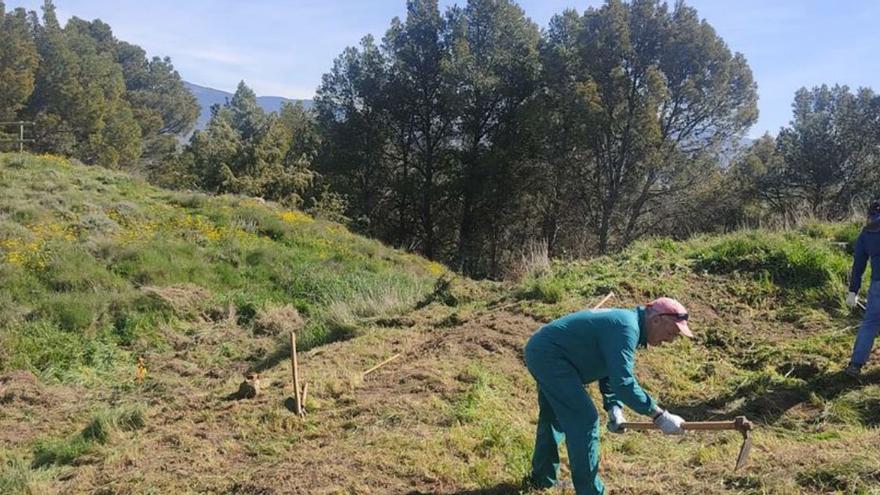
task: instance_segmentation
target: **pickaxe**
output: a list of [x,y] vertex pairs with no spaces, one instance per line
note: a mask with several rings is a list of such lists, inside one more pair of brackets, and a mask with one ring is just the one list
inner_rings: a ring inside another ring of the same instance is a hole
[[[693,422],[686,422],[682,424],[682,428],[686,431],[703,431],[734,430],[739,431],[743,437],[743,442],[736,460],[735,471],[739,469],[746,463],[751,447],[751,437],[750,433],[753,427],[752,423],[744,416],[739,416],[731,421],[715,421]],[[621,427],[634,430],[659,430],[658,426],[651,422],[633,422],[631,423],[622,423]]]

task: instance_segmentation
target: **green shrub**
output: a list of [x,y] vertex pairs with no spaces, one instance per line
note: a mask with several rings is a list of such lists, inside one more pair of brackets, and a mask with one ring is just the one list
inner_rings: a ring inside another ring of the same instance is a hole
[[7,331],[0,337],[11,369],[26,369],[48,378],[63,380],[75,375],[84,366],[99,372],[113,373],[124,359],[124,353],[118,349],[113,334],[103,331],[88,335],[61,329],[56,324],[46,320],[38,320],[25,323]]
[[63,330],[72,332],[81,331],[89,328],[99,315],[104,304],[101,297],[94,294],[72,293],[49,293],[45,295],[38,314],[55,323]]
[[288,225],[279,217],[266,209],[261,209],[254,207],[242,206],[236,211],[235,218],[235,223],[247,231],[265,236],[276,241],[282,239],[289,231]]
[[93,256],[83,250],[66,246],[57,246],[44,269],[39,272],[42,279],[49,289],[60,292],[111,290],[117,290],[125,286],[125,281],[107,270],[95,260]]
[[750,272],[760,277],[766,273],[778,285],[793,288],[823,288],[833,284],[840,284],[847,271],[847,263],[843,256],[832,251],[831,247],[796,236],[750,232],[743,232],[722,237],[705,247],[696,250],[693,256],[696,262],[695,269],[713,273]]
[[863,225],[861,223],[853,222],[842,224],[838,224],[836,230],[833,235],[833,241],[846,243],[848,252],[852,254],[854,245],[859,234],[861,233]]

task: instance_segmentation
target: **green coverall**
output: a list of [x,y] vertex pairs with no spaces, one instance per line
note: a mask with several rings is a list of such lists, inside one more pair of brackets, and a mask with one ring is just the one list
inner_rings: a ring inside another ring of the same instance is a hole
[[544,326],[530,338],[525,348],[525,361],[538,386],[539,413],[532,467],[532,483],[539,487],[546,488],[556,485],[559,465],[558,445],[565,439],[567,444],[573,483],[577,494],[603,494],[605,489],[598,473],[600,424],[597,411],[583,385],[598,380],[605,410],[623,404],[644,415],[651,415],[656,407],[655,401],[642,390],[633,373],[634,355],[637,345],[646,346],[645,308],[633,309],[584,310],[567,315]]

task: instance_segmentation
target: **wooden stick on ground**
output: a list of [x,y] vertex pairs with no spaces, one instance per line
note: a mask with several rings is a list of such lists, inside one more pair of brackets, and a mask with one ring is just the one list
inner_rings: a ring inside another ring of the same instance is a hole
[[291,350],[291,354],[292,372],[295,392],[296,410],[297,414],[301,416],[303,415],[302,403],[302,399],[300,391],[299,380],[296,345],[296,332],[290,332]]
[[362,376],[365,376],[370,373],[390,362],[400,357],[401,355],[402,354],[398,353],[383,361],[364,372]]
[[601,308],[610,298],[614,296],[614,295],[613,291],[611,291],[591,309],[595,310]]

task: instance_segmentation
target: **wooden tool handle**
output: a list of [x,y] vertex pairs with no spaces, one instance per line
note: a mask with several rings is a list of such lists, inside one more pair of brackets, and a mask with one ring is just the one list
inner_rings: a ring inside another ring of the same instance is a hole
[[[739,429],[734,421],[713,421],[709,422],[686,422],[682,424],[682,429],[687,430],[735,430]],[[636,430],[659,430],[660,428],[655,424],[651,422],[634,422],[632,423],[624,423],[620,426],[624,428]]]
[[595,305],[594,305],[592,309],[595,310],[601,308],[610,298],[614,296],[614,292],[612,291],[611,291],[601,300]]

